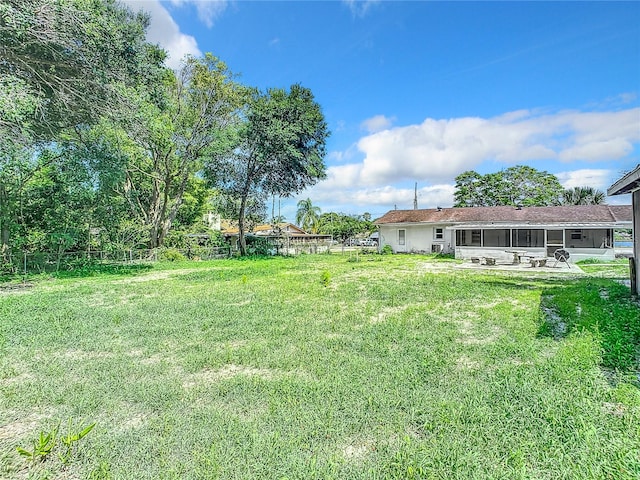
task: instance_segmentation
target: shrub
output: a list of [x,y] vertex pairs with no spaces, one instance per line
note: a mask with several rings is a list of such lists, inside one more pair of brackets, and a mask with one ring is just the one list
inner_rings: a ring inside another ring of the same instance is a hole
[[392,247],[390,246],[391,245],[385,244],[382,248],[380,252],[382,254],[392,254],[394,253]]
[[325,270],[321,272],[321,282],[324,287],[328,287],[331,279],[331,275],[329,271]]
[[168,261],[184,261],[186,258],[178,249],[174,248],[169,248],[160,252],[160,259]]

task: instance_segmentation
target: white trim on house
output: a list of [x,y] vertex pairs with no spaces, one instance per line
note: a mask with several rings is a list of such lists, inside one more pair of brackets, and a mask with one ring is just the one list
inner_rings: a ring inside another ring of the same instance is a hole
[[[563,248],[569,251],[572,262],[588,258],[607,260],[615,258],[613,232],[614,228],[631,228],[630,209],[626,207],[590,206],[564,207],[482,207],[458,209],[452,208],[431,210],[391,211],[376,221],[380,234],[380,247],[390,245],[395,252],[431,253],[435,251],[454,252],[456,257],[464,259],[479,256],[492,256],[507,261],[514,256],[505,250],[519,249],[537,256],[552,256],[556,249]],[[548,239],[548,232],[559,231],[556,240]],[[398,241],[400,229],[405,231],[403,245]],[[473,231],[467,240],[458,232]],[[436,229],[442,229],[442,239],[436,238]]]
[[610,196],[630,193],[632,201],[633,243],[633,256],[630,262],[635,270],[635,278],[631,276],[634,273],[630,272],[631,286],[632,294],[638,295],[640,292],[640,163],[635,169],[629,172],[616,182],[606,192]]

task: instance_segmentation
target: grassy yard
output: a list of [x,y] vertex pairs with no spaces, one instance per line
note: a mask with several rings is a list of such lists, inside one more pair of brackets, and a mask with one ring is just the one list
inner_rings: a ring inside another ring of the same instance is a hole
[[[572,277],[457,270],[454,262],[440,262],[424,256],[361,256],[356,263],[341,255],[169,264],[78,278],[40,279],[29,288],[0,289],[0,478],[103,479],[640,479],[640,394],[636,375],[640,308],[629,300],[628,289],[610,278]],[[67,453],[60,439],[44,461],[30,462],[18,454],[16,446],[30,451],[40,432],[50,432],[60,422],[58,438],[94,423],[95,427]]]

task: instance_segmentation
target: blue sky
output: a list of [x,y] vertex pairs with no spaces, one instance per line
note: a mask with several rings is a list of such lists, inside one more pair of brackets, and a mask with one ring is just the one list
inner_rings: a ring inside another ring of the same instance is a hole
[[[414,182],[418,182],[418,207],[452,206],[455,176],[469,169],[485,174],[521,164],[556,174],[565,187],[589,185],[603,190],[640,162],[640,2],[450,2],[306,1],[272,2],[181,0],[125,0],[130,7],[146,9],[153,16],[147,37],[170,52],[169,64],[176,68],[182,55],[211,52],[222,59],[243,83],[265,89],[299,83],[312,90],[324,113],[332,133],[328,143],[328,179],[295,197],[282,200],[282,214],[293,220],[297,200],[308,197],[324,211],[378,216],[393,208],[413,208]],[[609,203],[631,203],[628,196],[610,198]]]

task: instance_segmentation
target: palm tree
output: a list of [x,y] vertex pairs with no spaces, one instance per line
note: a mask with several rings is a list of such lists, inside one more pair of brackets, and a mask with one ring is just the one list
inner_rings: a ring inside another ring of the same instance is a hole
[[563,198],[562,205],[597,205],[604,204],[605,198],[604,192],[589,186],[581,186],[583,187],[578,187],[567,189],[563,192]]
[[311,200],[308,198],[305,200],[301,200],[297,203],[296,224],[302,228],[303,230],[315,233],[316,227],[321,211],[319,207],[313,205]]

